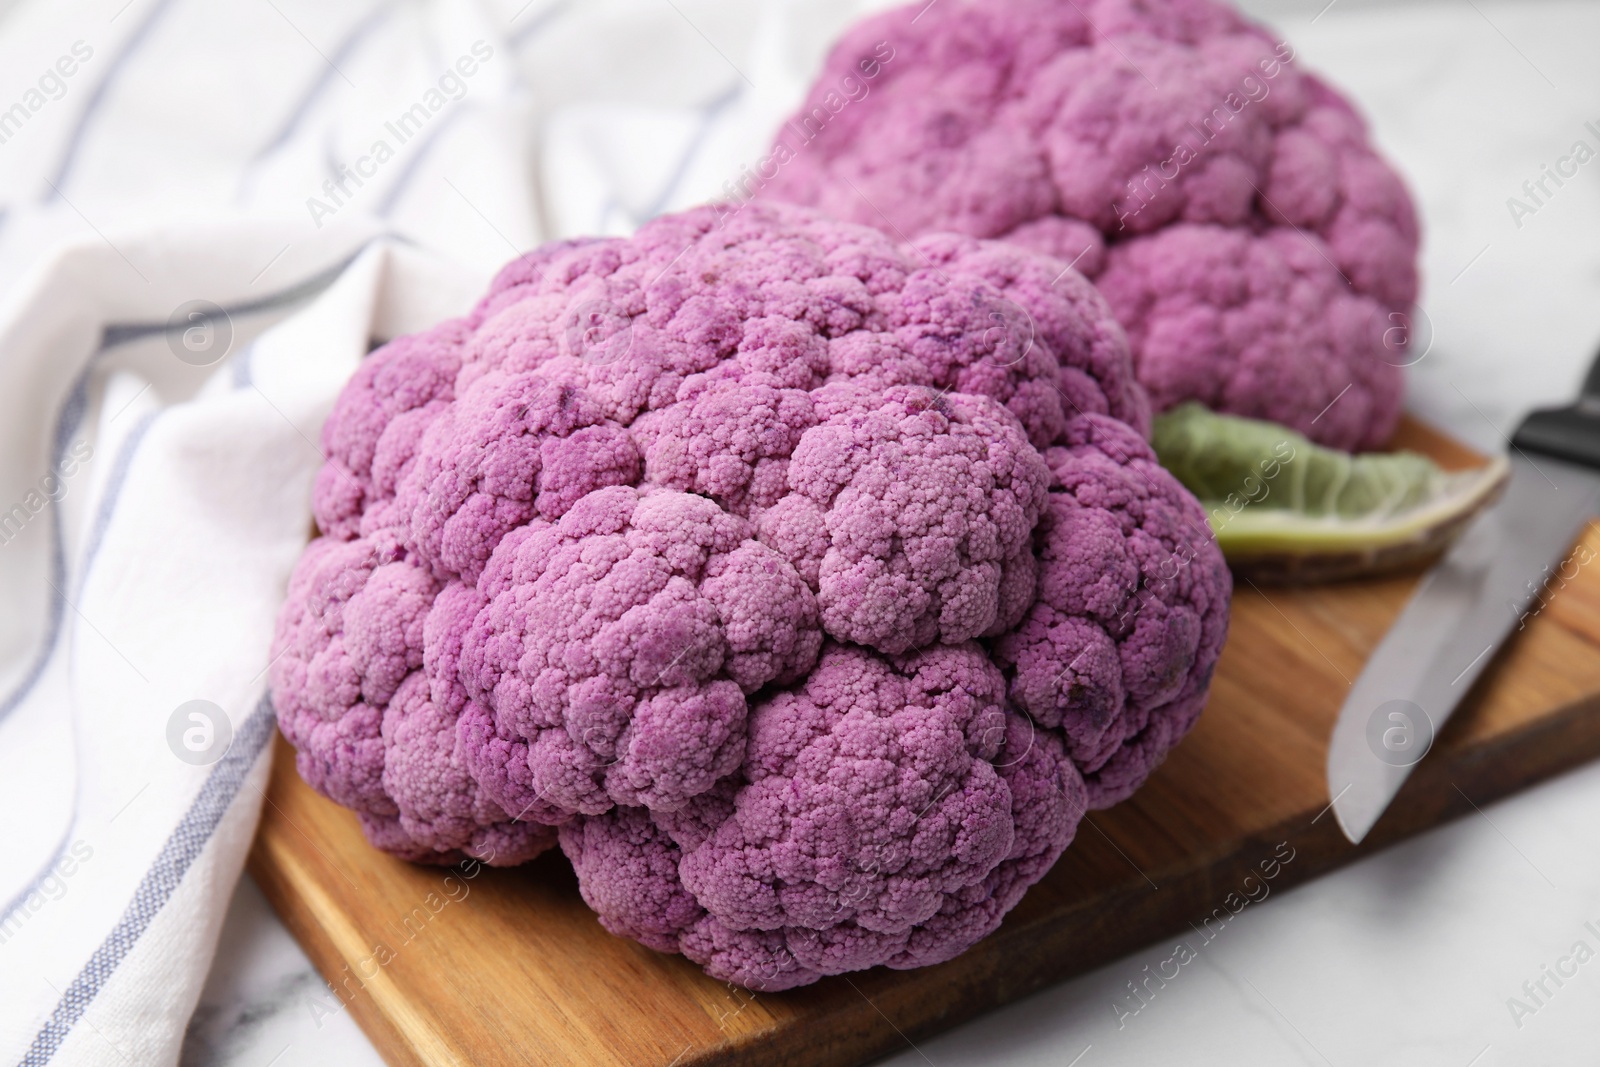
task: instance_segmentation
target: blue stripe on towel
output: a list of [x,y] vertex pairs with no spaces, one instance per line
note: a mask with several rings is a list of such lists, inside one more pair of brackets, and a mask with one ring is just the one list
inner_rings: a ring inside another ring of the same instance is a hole
[[171,0],[159,0],[145,17],[144,21],[130,33],[117,55],[113,58],[105,76],[95,85],[92,94],[81,112],[51,181],[52,189],[42,199],[48,203],[60,195],[60,189],[67,181],[88,127],[107,99],[110,88],[134,54],[142,47],[152,28],[172,5]]
[[[232,747],[213,770],[191,808],[142,881],[126,914],[71,985],[21,1063],[27,1067],[48,1062],[84,1011],[170,895],[237,792],[243,776],[269,738],[274,720],[269,698],[265,697],[236,736]],[[124,323],[103,326],[101,344],[87,359],[58,417],[53,456],[57,462],[87,414],[87,382],[98,360],[119,344],[167,332],[166,323]],[[52,507],[53,565],[55,575],[46,640],[22,684],[0,704],[0,720],[22,702],[36,684],[60,640],[65,587],[65,549],[58,515]],[[152,412],[131,434],[120,451],[97,516],[83,565],[87,574],[113,513],[134,454],[159,412]],[[363,243],[340,262],[300,282],[258,300],[236,304],[224,309],[230,315],[243,315],[293,303],[331,285],[370,244],[391,235],[381,235]],[[0,919],[27,898],[26,888],[0,912]],[[233,776],[231,787],[219,778],[225,771]],[[64,838],[51,862],[58,858],[67,843]],[[217,801],[218,791],[225,788],[226,796]],[[249,348],[235,358],[249,358]],[[242,761],[243,769],[227,770]]]
[[573,6],[572,0],[560,0],[540,12],[510,35],[509,40],[513,47],[519,47],[536,37],[553,24]]
[[[161,412],[155,411],[146,414],[123,442],[116,457],[114,467],[99,507],[84,559],[85,575],[92,565],[118,500],[134,455],[149,429]],[[16,894],[0,908],[0,928],[4,925],[23,904],[28,896],[39,889],[44,880],[66,852],[71,833],[62,838],[41,874]],[[76,798],[74,804],[74,822],[76,818]]]
[[334,51],[328,61],[321,65],[317,77],[291,109],[283,124],[252,157],[251,163],[258,162],[286,143],[339,73],[339,66],[351,56],[368,35],[381,26],[396,9],[394,0],[383,0],[356,24]]
[[241,788],[247,775],[270,739],[276,718],[269,697],[264,697],[236,735],[231,747],[211,772],[189,810],[167,840],[157,858],[140,883],[121,919],[67,988],[44,1027],[38,1033],[18,1067],[42,1067],[50,1061],[89,1006],[179,886],[186,872],[204,849]]
[[[89,357],[74,383],[58,419],[51,454],[51,467],[58,467],[72,438],[77,434],[87,412],[87,388],[94,366],[106,352],[119,345],[146,337],[163,334],[170,330],[166,322],[110,324],[103,326],[101,344]],[[34,660],[15,689],[0,700],[0,722],[8,717],[30,694],[45,670],[59,640],[65,611],[64,588],[67,582],[64,542],[57,509],[52,505],[50,515],[52,543],[51,590],[44,640]],[[337,279],[372,242],[382,238],[373,238],[356,249],[347,258],[299,283],[257,300],[231,305],[223,310],[228,316],[241,316],[290,304],[321,291]]]

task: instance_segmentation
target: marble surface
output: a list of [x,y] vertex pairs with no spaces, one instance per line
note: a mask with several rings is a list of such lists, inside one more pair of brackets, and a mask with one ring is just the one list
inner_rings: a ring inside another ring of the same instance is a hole
[[[1600,953],[1600,938],[1584,924],[1600,929],[1600,863],[1596,863],[1594,812],[1600,808],[1600,766],[1590,766],[1310,883],[1250,905],[1207,944],[1198,933],[1164,942],[891,1057],[885,1067],[988,1065],[994,1067],[1147,1067],[1152,1064],[1337,1067],[1490,1067],[1592,1063],[1599,1030],[1600,962],[1577,963],[1572,951],[1579,940]],[[1148,986],[1142,1005],[1128,990],[1176,952],[1180,940],[1195,954],[1170,982]],[[1558,966],[1577,973],[1558,986],[1542,969]],[[1531,1010],[1512,1012],[1511,997]]]
[[[894,1056],[895,1066],[984,1064],[1065,1067],[1160,1063],[1252,1065],[1434,1064],[1447,1067],[1593,1062],[1600,1033],[1599,963],[1600,931],[1600,768],[1591,766],[1311,883],[1251,906],[1210,945],[1189,938],[1196,957],[1133,1014],[1127,986],[1174,952],[1174,943],[1159,945]],[[1600,333],[1600,163],[1590,165],[1518,226],[1506,201],[1581,137],[1596,143],[1583,124],[1600,120],[1599,6],[1593,4],[1460,2],[1371,5],[1349,0],[1270,0],[1250,5],[1295,41],[1303,61],[1352,92],[1372,120],[1376,137],[1418,193],[1426,223],[1424,316],[1431,325],[1431,349],[1412,371],[1410,408],[1485,448],[1497,448],[1526,407],[1570,397]],[[221,947],[186,1047],[184,1064],[324,1064],[363,1067],[381,1062],[345,1012],[331,1011],[325,988],[247,878],[229,912]]]
[[302,1065],[338,1064],[342,1067],[381,1067],[383,1061],[277,917],[252,879],[246,874],[238,886],[223,925],[215,961],[185,1039],[180,1067],[298,1067]]

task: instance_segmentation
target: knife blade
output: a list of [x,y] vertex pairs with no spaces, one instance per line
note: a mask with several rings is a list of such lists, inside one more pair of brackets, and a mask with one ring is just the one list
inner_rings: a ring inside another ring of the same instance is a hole
[[1509,486],[1501,499],[1476,520],[1422,580],[1352,687],[1336,721],[1326,763],[1331,806],[1342,832],[1358,844],[1373,826],[1502,642],[1525,623],[1548,579],[1573,564],[1567,555],[1577,535],[1600,508],[1600,362],[1598,358],[1577,405],[1532,414],[1513,437]]

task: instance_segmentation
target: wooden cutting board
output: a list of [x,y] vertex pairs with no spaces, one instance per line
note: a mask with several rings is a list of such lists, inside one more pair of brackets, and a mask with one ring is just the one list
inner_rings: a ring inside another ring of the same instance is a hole
[[[250,871],[390,1065],[600,1064],[633,1067],[856,1065],[1203,921],[1258,889],[1263,864],[1280,890],[1600,755],[1600,567],[1589,567],[1559,590],[1493,662],[1362,848],[1347,845],[1327,808],[1324,762],[1328,738],[1344,692],[1412,589],[1414,576],[1299,589],[1238,587],[1229,637],[1201,723],[1134,798],[1086,820],[1069,850],[991,937],[948,964],[909,973],[875,969],[779,994],[751,994],[709,978],[691,963],[607,934],[579,899],[574,877],[557,852],[516,870],[483,870],[471,880],[392,859],[366,845],[353,815],[313,793],[295,774],[291,750],[280,739]],[[1482,460],[1448,439],[1412,421],[1396,441],[1459,468]],[[1600,553],[1600,525],[1583,534],[1589,550]]]

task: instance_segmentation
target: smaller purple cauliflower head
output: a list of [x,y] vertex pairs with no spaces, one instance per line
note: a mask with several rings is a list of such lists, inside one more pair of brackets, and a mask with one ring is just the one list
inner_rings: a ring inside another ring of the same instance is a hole
[[918,967],[951,958],[988,933],[1067,845],[1087,803],[1081,780],[1058,739],[1005,707],[1005,680],[980,647],[970,644],[937,646],[897,658],[845,646],[830,647],[802,688],[778,694],[755,711],[748,756],[736,786],[703,796],[694,812],[652,816],[632,807],[566,824],[560,838],[580,877],[580,889],[610,929],[697,959],[713,974],[757,989],[781,989],[831,974],[877,966]]
[[1097,283],[1128,324],[1131,341],[1141,354],[1141,371],[1156,406],[1164,410],[1192,398],[1212,408],[1315,431],[1322,441],[1353,449],[1380,445],[1399,418],[1402,403],[1389,350],[1375,356],[1372,339],[1398,336],[1395,314],[1349,288],[1327,265],[1323,252],[1290,229],[1275,229],[1258,237],[1224,227],[1178,224],[1150,236],[1115,246]]
[[[945,230],[1000,239],[1060,256],[1099,282],[1130,336],[1137,371],[1159,411],[1191,397],[1228,411],[1283,422],[1325,444],[1348,449],[1376,447],[1390,435],[1399,416],[1407,321],[1417,294],[1418,228],[1414,208],[1397,174],[1372,150],[1362,121],[1345,99],[1295,65],[1293,50],[1218,0],[1015,0],[1006,4],[956,0],[932,6],[919,3],[867,18],[836,44],[805,103],[777,133],[772,153],[743,192],[820,207],[833,215],[915,237]],[[1347,411],[1316,419],[1336,398]]]
[[947,959],[988,933],[1065,848],[1087,805],[1110,803],[1134,789],[1189,727],[1204,698],[1225,623],[1229,581],[1214,544],[1190,538],[1199,506],[1154,464],[1144,443],[1151,408],[1104,297],[1064,261],[1022,247],[939,233],[908,244],[800,207],[718,205],[652,221],[631,238],[554,244],[507,265],[471,314],[372,353],[329,414],[312,509],[322,532],[297,565],[279,621],[271,687],[305,781],[356,812],[374,844],[412,860],[518,862],[559,840],[606,927],[754,988],[777,989],[876,964],[908,968]]

